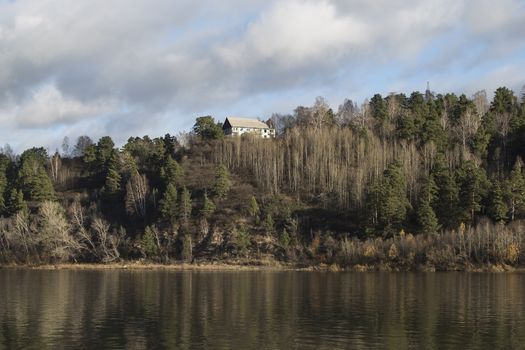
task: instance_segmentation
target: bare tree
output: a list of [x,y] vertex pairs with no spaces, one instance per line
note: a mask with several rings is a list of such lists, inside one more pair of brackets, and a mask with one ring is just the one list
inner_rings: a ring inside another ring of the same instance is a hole
[[69,157],[70,155],[71,148],[70,147],[70,141],[68,137],[66,136],[65,136],[62,143],[62,153],[63,157]]
[[71,226],[67,220],[63,208],[56,202],[46,201],[41,204],[39,212],[40,227],[38,236],[40,244],[44,247],[44,250],[52,260],[65,261],[75,257],[75,254],[81,249],[81,245],[77,239],[71,234]]
[[93,144],[93,143],[92,139],[88,136],[87,135],[83,135],[78,137],[75,145],[73,151],[73,156],[78,157],[82,157],[84,154],[85,149],[89,146]]
[[119,247],[124,238],[124,234],[122,231],[116,232],[111,233],[109,223],[100,217],[95,217],[92,224],[92,229],[94,233],[97,243],[97,254],[103,262],[109,262],[118,261],[120,257]]
[[50,160],[51,176],[54,183],[58,183],[59,181],[59,174],[62,163],[62,161],[60,155],[57,150]]
[[489,103],[487,97],[486,91],[484,90],[480,90],[475,93],[472,97],[473,102],[480,117],[487,113],[489,109]]
[[149,191],[149,187],[147,179],[144,174],[139,174],[138,171],[135,171],[126,184],[126,194],[125,198],[126,210],[131,214],[135,214],[144,217],[146,214],[146,210],[147,198]]

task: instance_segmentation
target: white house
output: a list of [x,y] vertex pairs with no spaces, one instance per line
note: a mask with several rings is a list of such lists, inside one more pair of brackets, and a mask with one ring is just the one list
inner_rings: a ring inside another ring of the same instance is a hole
[[259,120],[250,118],[227,117],[223,125],[223,131],[226,136],[239,136],[247,133],[251,133],[263,138],[268,138],[275,137],[275,129],[271,127],[265,123]]

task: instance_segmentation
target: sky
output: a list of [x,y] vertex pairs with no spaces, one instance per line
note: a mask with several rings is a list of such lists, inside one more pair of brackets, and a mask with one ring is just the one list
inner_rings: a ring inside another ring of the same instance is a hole
[[490,96],[497,87],[507,86],[519,94],[525,82],[525,0],[432,0],[426,1],[392,0],[208,0],[0,0],[0,145],[9,144],[17,153],[34,146],[43,146],[52,151],[61,145],[64,135],[73,143],[79,135],[89,135],[95,142],[100,136],[109,135],[121,146],[130,136],[158,136],[190,130],[197,116],[210,115],[221,121],[230,115],[267,119],[274,113],[291,113],[299,105],[312,106],[317,96],[323,96],[336,111],[346,97],[360,103],[377,93],[424,91],[428,80],[433,91],[471,94],[484,88]]

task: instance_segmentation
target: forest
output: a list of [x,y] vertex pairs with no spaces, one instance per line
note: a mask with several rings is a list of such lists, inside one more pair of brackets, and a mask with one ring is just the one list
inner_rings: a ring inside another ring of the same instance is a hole
[[360,104],[346,99],[335,112],[322,97],[309,107],[299,106],[290,115],[274,114],[267,122],[278,130],[275,139],[264,139],[251,135],[224,137],[221,123],[210,116],[198,117],[191,132],[155,137],[130,137],[125,145],[117,147],[109,135],[95,141],[85,134],[72,143],[65,136],[61,151],[50,153],[44,148],[30,148],[18,155],[7,145],[0,149],[0,264],[109,263],[131,261],[163,263],[223,263],[298,266],[381,266],[403,269],[429,268],[439,270],[464,269],[474,266],[522,266],[525,262],[525,175],[523,159],[525,155],[525,96],[517,96],[510,88],[497,88],[490,102],[484,90],[472,96],[413,92],[408,96],[404,94],[376,95]]

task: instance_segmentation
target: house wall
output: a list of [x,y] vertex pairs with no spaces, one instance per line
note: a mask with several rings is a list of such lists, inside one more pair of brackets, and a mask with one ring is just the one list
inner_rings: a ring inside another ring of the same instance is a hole
[[259,128],[239,127],[232,127],[231,129],[226,127],[225,131],[225,135],[240,136],[244,134],[250,133],[258,135],[263,138],[266,138],[275,137],[275,130],[271,128]]

